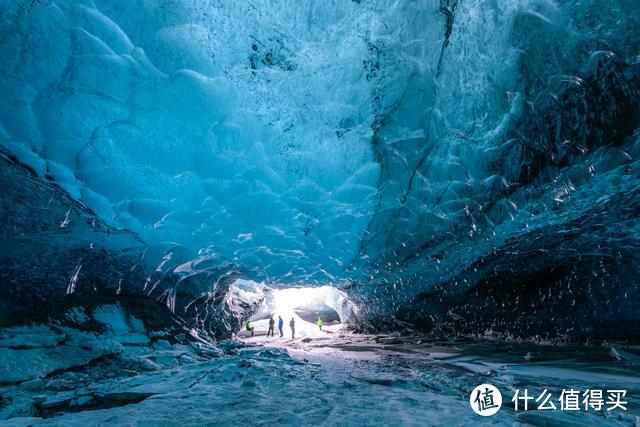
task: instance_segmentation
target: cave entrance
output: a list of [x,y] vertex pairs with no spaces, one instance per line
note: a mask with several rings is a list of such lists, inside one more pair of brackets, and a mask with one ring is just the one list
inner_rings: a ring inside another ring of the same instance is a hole
[[[244,329],[237,335],[243,339],[264,339],[267,333],[270,315],[275,319],[275,339],[280,338],[278,328],[279,316],[283,321],[283,339],[291,340],[290,320],[295,319],[295,335],[297,339],[310,337],[317,338],[327,336],[340,330],[344,325],[352,322],[355,318],[357,311],[356,307],[348,298],[344,292],[332,286],[327,285],[318,287],[265,288],[264,297],[257,312],[248,320],[255,329],[253,338]],[[322,331],[317,324],[318,319],[322,319],[323,324]]]

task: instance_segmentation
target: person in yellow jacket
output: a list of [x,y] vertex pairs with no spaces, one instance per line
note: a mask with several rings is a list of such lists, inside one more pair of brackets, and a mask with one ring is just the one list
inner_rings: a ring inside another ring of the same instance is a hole
[[318,326],[321,331],[324,323],[322,319],[320,318],[318,318],[317,323]]
[[249,321],[247,321],[246,326],[246,330],[250,332],[252,337],[254,336],[254,328]]

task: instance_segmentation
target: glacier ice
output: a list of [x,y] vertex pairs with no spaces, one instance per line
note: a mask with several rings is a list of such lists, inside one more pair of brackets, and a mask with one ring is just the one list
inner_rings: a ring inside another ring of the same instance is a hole
[[478,332],[492,331],[639,338],[630,326],[637,320],[638,226],[640,134],[638,130],[640,10],[635,1],[543,0],[304,1],[250,0],[243,2],[169,0],[118,2],[110,0],[20,0],[0,3],[0,143],[3,148],[2,278],[1,305],[10,308],[3,321],[9,323],[48,299],[84,298],[97,292],[151,297],[206,329],[234,329],[261,304],[251,299],[229,305],[227,297],[238,279],[260,282],[270,287],[335,285],[363,304],[360,315],[372,319],[394,316],[427,327]]
[[[555,391],[567,387],[628,389],[629,411],[517,412],[508,405],[491,420],[504,424],[634,425],[640,416],[637,350],[616,341],[638,344],[640,239],[640,5],[638,0],[296,0],[0,0],[0,319],[0,421],[11,425],[176,424],[363,424],[478,423],[463,396],[488,378],[510,398],[516,385]],[[269,316],[284,317],[285,336],[264,337]],[[296,319],[296,340],[289,335],[288,319]],[[255,336],[241,329],[247,320],[255,326]],[[319,316],[326,321],[322,331],[313,323]]]

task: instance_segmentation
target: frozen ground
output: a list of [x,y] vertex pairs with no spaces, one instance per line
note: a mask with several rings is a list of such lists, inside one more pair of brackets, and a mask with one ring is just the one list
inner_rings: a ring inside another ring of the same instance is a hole
[[[611,347],[578,347],[489,342],[485,340],[454,339],[440,340],[425,336],[357,335],[333,327],[323,332],[309,330],[307,338],[267,338],[260,323],[255,338],[223,342],[213,346],[195,339],[189,344],[168,342],[156,332],[145,331],[142,325],[113,305],[95,309],[94,319],[108,326],[101,334],[45,325],[1,330],[0,339],[2,379],[0,417],[2,425],[327,425],[465,425],[487,424],[576,425],[638,425],[640,373],[637,357],[618,347],[617,358],[610,355]],[[599,413],[515,413],[509,401],[516,387],[538,392],[545,388],[553,392],[568,388],[627,388],[628,412]],[[503,391],[505,405],[495,417],[483,418],[474,414],[468,405],[468,393],[476,386],[487,381]],[[70,313],[81,318],[83,313]]]

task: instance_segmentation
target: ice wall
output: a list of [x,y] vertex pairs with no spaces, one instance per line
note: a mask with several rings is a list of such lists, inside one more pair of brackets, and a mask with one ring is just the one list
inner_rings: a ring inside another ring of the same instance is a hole
[[[552,299],[561,307],[576,306],[593,315],[590,303],[609,291],[613,317],[632,319],[629,303],[638,292],[632,278],[637,273],[638,109],[639,8],[636,0],[601,1],[473,0],[287,2],[250,0],[236,2],[171,0],[121,2],[106,0],[80,1],[20,0],[0,3],[0,143],[41,178],[53,180],[109,226],[132,231],[156,249],[150,266],[172,274],[168,284],[198,282],[186,295],[207,299],[224,273],[280,284],[338,284],[367,300],[373,317],[402,311],[412,321],[436,319],[438,323],[467,317],[456,313],[482,306],[493,312],[507,304],[503,316],[539,309],[548,294],[582,296]],[[490,320],[477,323],[475,330],[491,327]],[[462,307],[470,294],[479,298]],[[604,291],[601,283],[618,285]]]
[[612,328],[612,318],[628,326],[635,320],[638,232],[638,89],[640,85],[638,60],[639,12],[636,2],[612,2],[605,7],[599,2],[441,2],[444,18],[453,23],[449,38],[442,38],[441,58],[432,69],[432,100],[424,121],[424,135],[416,139],[399,138],[397,119],[384,115],[374,141],[378,136],[382,169],[378,208],[363,240],[363,251],[378,260],[369,277],[380,284],[373,291],[380,304],[426,326],[483,333],[504,332],[526,335],[533,333],[579,337],[614,334],[620,337],[637,336],[631,327]]

